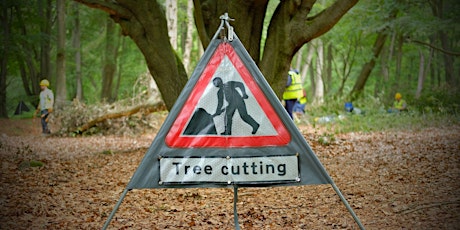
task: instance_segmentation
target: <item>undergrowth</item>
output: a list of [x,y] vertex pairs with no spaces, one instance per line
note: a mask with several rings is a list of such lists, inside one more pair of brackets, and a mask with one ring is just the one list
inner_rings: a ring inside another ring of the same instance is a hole
[[[354,132],[368,132],[398,130],[418,130],[428,127],[439,127],[460,124],[460,93],[450,93],[446,90],[437,90],[424,95],[417,100],[409,96],[405,98],[408,104],[409,111],[397,114],[387,112],[389,105],[378,98],[370,96],[363,96],[352,102],[355,109],[351,112],[346,112],[344,107],[346,100],[334,98],[328,99],[320,106],[313,106],[307,103],[306,114],[295,120],[297,124],[310,126],[321,131],[325,143],[329,142],[335,134]],[[52,121],[60,126],[59,133],[66,133],[92,119],[105,113],[139,103],[146,100],[143,94],[139,94],[138,96],[112,104],[102,104],[88,105],[75,101],[64,111],[53,113]],[[129,134],[136,134],[143,133],[146,129],[159,128],[167,112],[165,111],[159,114],[155,113],[150,115],[138,114],[132,116],[108,120],[88,130],[84,135]],[[11,117],[15,119],[30,118],[33,114],[33,110],[22,115]]]
[[354,132],[367,132],[397,130],[419,130],[428,127],[440,127],[460,124],[460,97],[459,93],[446,93],[444,90],[439,92],[433,92],[418,99],[406,99],[408,104],[409,111],[398,113],[387,113],[389,106],[386,105],[377,98],[369,97],[365,97],[353,102],[354,112],[347,112],[344,107],[345,101],[338,99],[332,99],[320,106],[313,106],[307,107],[306,115],[301,118],[298,122],[303,122],[311,125],[316,128],[320,128],[334,134]]

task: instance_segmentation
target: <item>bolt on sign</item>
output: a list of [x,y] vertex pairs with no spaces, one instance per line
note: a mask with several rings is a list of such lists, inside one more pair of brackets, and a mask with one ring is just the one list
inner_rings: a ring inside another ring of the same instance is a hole
[[[228,187],[285,186],[319,184],[331,184],[339,195],[343,198],[326,171],[288,114],[256,65],[226,20],[222,20],[228,27],[229,37],[213,38],[173,107],[127,186],[116,207],[106,223],[106,227],[126,193],[133,189],[156,188]],[[223,28],[222,23],[218,32]],[[342,199],[347,207],[346,200]]]

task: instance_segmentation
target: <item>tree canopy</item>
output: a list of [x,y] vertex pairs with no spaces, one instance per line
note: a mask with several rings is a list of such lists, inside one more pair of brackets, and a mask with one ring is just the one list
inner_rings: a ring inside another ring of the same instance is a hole
[[[265,43],[262,47],[261,40],[268,1],[257,1],[237,0],[233,1],[195,0],[195,20],[200,38],[205,48],[218,27],[219,21],[219,16],[227,12],[232,17],[236,18],[232,24],[241,40],[254,60],[259,66],[264,76],[279,96],[284,88],[286,72],[289,70],[291,61],[296,52],[306,43],[330,30],[350,8],[356,4],[359,0],[336,1],[319,12],[312,12],[316,0],[290,1],[282,1],[278,4],[269,24]],[[186,72],[181,59],[174,50],[169,41],[165,12],[158,1],[141,1],[123,0],[117,1],[75,0],[88,6],[106,11],[114,21],[121,26],[123,34],[131,37],[144,55],[150,72],[155,80],[162,94],[164,100],[167,107],[171,108],[181,91],[187,80]]]
[[[415,1],[363,0],[359,1],[313,0],[264,1],[222,0],[168,0],[144,1],[120,0],[116,1],[92,0],[58,1],[44,0],[40,1],[6,0],[2,2],[2,17],[0,57],[0,115],[5,118],[21,100],[36,106],[40,89],[38,85],[41,79],[47,78],[59,101],[68,106],[74,99],[90,104],[112,102],[133,97],[139,93],[157,86],[166,105],[170,108],[181,91],[193,69],[220,23],[219,17],[226,12],[235,20],[230,21],[241,41],[276,93],[280,95],[284,88],[286,73],[289,68],[300,70],[309,103],[330,106],[332,100],[358,100],[362,98],[376,97],[382,104],[389,104],[395,92],[402,92],[412,104],[436,106],[459,103],[453,99],[460,83],[458,59],[460,31],[458,27],[460,3],[454,0],[423,0]],[[143,79],[155,79],[149,83]]]

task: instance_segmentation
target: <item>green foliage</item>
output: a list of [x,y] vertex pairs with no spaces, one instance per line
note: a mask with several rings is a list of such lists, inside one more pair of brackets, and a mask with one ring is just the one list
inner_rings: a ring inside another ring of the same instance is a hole
[[[350,68],[350,74],[345,84],[344,94],[350,92],[364,63],[369,62],[373,58],[372,49],[377,33],[383,30],[388,35],[386,43],[366,84],[364,95],[378,95],[383,103],[391,103],[395,91],[402,91],[407,97],[411,97],[417,87],[417,79],[419,71],[420,54],[424,55],[427,66],[430,53],[430,48],[410,41],[416,40],[428,43],[432,42],[435,47],[442,47],[437,34],[441,29],[452,41],[452,51],[458,50],[458,42],[459,34],[458,23],[454,23],[459,17],[455,10],[459,9],[460,1],[444,1],[446,12],[443,12],[443,18],[436,17],[433,13],[432,5],[425,1],[406,1],[366,0],[360,2],[345,15],[334,28],[320,38],[325,45],[330,44],[333,49],[332,80],[326,89],[326,97],[332,97],[339,93],[338,89],[346,72],[346,67]],[[430,90],[443,84],[442,80],[435,83],[430,79],[443,78],[445,69],[443,57],[443,53],[437,52],[432,56],[430,70],[426,66],[427,73],[424,90]],[[398,52],[402,52],[401,68],[397,71],[397,59]],[[402,39],[402,50],[398,51],[398,39]],[[454,65],[458,71],[458,58],[453,57]],[[389,16],[392,11],[397,13],[395,18]],[[352,50],[356,55],[346,56]],[[306,86],[313,84],[307,79]],[[383,75],[383,71],[387,71],[388,76]],[[434,4],[442,4],[438,2]]]
[[335,138],[334,134],[325,134],[321,135],[318,139],[318,142],[323,145],[326,145],[327,146],[334,142],[335,142],[336,138]]
[[24,160],[26,161],[22,161],[19,165],[18,167],[21,171],[22,170],[29,168],[38,167],[43,167],[44,165],[44,163],[40,161],[34,160]]
[[420,113],[427,114],[456,114],[456,115],[460,114],[460,93],[456,91],[450,91],[446,89],[435,89],[424,94],[418,99],[413,99],[411,102],[411,108]]
[[[412,111],[422,114],[458,114],[459,107],[458,94],[443,89],[436,90],[443,84],[444,71],[441,53],[436,53],[432,61],[434,76],[427,76],[427,81],[436,78],[443,79],[436,83],[426,82],[422,97],[414,100],[414,93],[416,88],[420,51],[428,60],[429,48],[416,45],[405,40],[402,49],[402,61],[401,72],[396,75],[396,48],[398,36],[429,42],[440,29],[447,34],[455,52],[458,48],[459,26],[458,1],[449,0],[445,1],[447,5],[443,19],[433,16],[431,5],[426,1],[361,0],[327,33],[320,38],[325,46],[331,45],[333,63],[331,80],[326,89],[326,104],[310,110],[312,118],[344,115],[343,104],[347,100],[344,95],[351,91],[363,65],[372,59],[372,48],[377,32],[388,27],[388,37],[382,56],[383,60],[377,60],[376,65],[369,78],[361,98],[352,103],[365,112],[364,116],[348,116],[345,120],[335,119],[335,124],[356,120],[366,117],[370,121],[358,125],[364,130],[371,130],[373,125],[389,106],[396,91],[402,92]],[[51,39],[51,44],[54,48],[55,25],[50,34],[40,33],[40,26],[44,19],[38,15],[37,2],[7,0],[6,3],[17,5],[26,24],[26,34],[21,33],[21,27],[16,14],[12,15],[12,28],[9,49],[19,57],[11,56],[8,63],[7,90],[7,107],[9,114],[13,114],[18,101],[25,101],[29,107],[36,107],[38,96],[26,96],[20,73],[20,67],[16,58],[35,56],[33,66],[39,69],[39,43],[45,39]],[[105,43],[105,27],[108,14],[79,4],[79,12],[81,32],[82,73],[84,104],[99,106],[100,100],[102,65]],[[117,100],[129,99],[136,93],[133,85],[148,71],[143,55],[133,41],[128,37],[123,37],[118,29],[119,36],[126,44],[119,44],[118,62],[120,63],[118,71],[121,77]],[[70,101],[76,95],[76,71],[74,58],[76,51],[72,46],[72,37],[76,15],[72,9],[74,2],[69,2],[66,17],[67,33],[66,56],[66,70],[68,98]],[[178,53],[180,57],[183,52],[186,29],[186,0],[179,0],[178,5]],[[266,15],[261,43],[264,44],[269,23],[279,1],[269,1]],[[200,57],[200,42],[193,42],[192,61],[191,66],[195,66]],[[316,2],[311,11],[317,13],[333,2],[331,0]],[[397,18],[389,18],[389,12],[397,8]],[[56,50],[51,48],[51,66],[54,66],[54,59]],[[343,92],[338,91],[346,74],[348,78],[345,83]],[[311,76],[307,76],[305,84],[309,90],[313,83],[309,80]],[[316,69],[315,62],[318,55],[315,53],[310,68]],[[454,59],[455,73],[458,73],[458,58]],[[388,78],[384,77],[381,70],[388,67]],[[83,110],[75,115],[82,119],[86,116]],[[194,41],[198,40],[196,31],[193,32]],[[31,116],[30,112],[17,117]],[[51,13],[55,14],[55,2]],[[307,47],[301,48],[306,54]],[[438,41],[434,45],[441,47]],[[52,67],[51,75],[55,74]],[[136,124],[127,122],[131,126]]]
[[115,153],[111,150],[105,150],[101,152],[101,154],[106,155],[112,155]]
[[[92,104],[100,102],[102,79],[102,64],[105,48],[105,35],[106,21],[108,17],[107,13],[84,6],[79,6],[81,30],[82,76],[84,103]],[[120,41],[116,44],[118,47],[118,64],[116,76],[121,76],[118,92],[118,98],[123,99],[132,96],[132,87],[140,76],[147,71],[143,55],[133,41],[129,38],[121,35],[118,23],[116,24],[117,32]],[[68,91],[68,99],[75,98],[76,88],[76,76],[74,55],[76,51],[70,48],[67,52],[68,57],[66,60],[66,72]],[[68,47],[71,47],[70,41],[72,41],[72,33],[68,33]],[[68,21],[71,24],[72,15],[69,15]],[[116,84],[116,77],[113,83],[114,89]]]
[[[360,114],[354,112],[350,113],[344,110],[344,104],[343,100],[338,99],[327,102],[328,106],[307,107],[308,118],[315,129],[325,130],[326,134],[321,135],[318,141],[322,144],[326,145],[331,142],[332,134],[355,132],[370,132],[394,130],[419,130],[426,127],[435,126],[441,126],[454,123],[460,123],[459,98],[458,93],[455,98],[451,93],[446,93],[446,91],[439,91],[439,93],[427,95],[417,100],[408,100],[410,110],[408,112],[394,113],[388,113],[386,110],[387,107],[376,98],[369,97],[361,99],[353,103],[354,107],[361,110]],[[320,118],[328,118],[327,123]]]

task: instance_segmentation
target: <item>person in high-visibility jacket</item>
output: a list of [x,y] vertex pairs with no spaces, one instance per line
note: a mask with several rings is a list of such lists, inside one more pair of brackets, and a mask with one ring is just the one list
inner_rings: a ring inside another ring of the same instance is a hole
[[285,90],[283,94],[283,99],[285,102],[285,108],[291,118],[293,119],[293,109],[295,104],[297,100],[303,96],[302,85],[301,78],[298,71],[296,70],[290,70],[288,73],[288,77],[286,86]]
[[407,111],[407,104],[405,100],[403,98],[402,100],[402,95],[400,93],[396,93],[395,96],[395,102],[394,100],[393,105],[389,111],[390,112],[396,112]]

